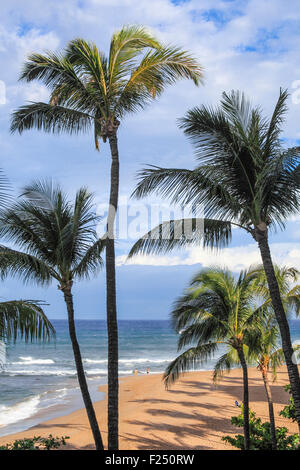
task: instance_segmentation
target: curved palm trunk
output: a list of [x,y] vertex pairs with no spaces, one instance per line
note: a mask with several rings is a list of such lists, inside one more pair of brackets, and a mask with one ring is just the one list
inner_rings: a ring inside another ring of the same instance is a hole
[[255,237],[258,243],[264,268],[266,274],[270,295],[276,318],[279,326],[282,342],[282,348],[284,353],[291,389],[291,390],[295,405],[295,412],[299,430],[300,432],[300,383],[298,367],[292,360],[293,352],[288,321],[283,307],[277,281],[275,274],[272,260],[268,242],[267,234],[257,230]]
[[275,421],[274,414],[274,410],[271,391],[269,383],[268,373],[266,369],[267,368],[262,368],[261,370],[265,388],[266,392],[269,409],[270,426],[271,432],[272,450],[276,450],[277,446],[276,434]]
[[70,288],[62,289],[67,307],[68,316],[69,332],[73,350],[77,373],[80,388],[82,396],[95,442],[96,450],[104,450],[101,434],[99,428],[94,409],[90,396],[87,384],[84,370],[82,362],[81,354],[79,346],[77,339],[74,318],[73,298]]
[[118,206],[119,178],[119,160],[117,138],[116,131],[109,138],[112,159],[111,170],[111,181],[109,207],[107,223],[107,231],[108,235],[106,243],[106,276],[107,308],[108,351],[108,450],[117,450],[119,445],[118,438],[118,409],[119,405],[118,400],[119,387],[118,380],[118,333],[117,316],[116,293],[115,257],[114,234],[114,227],[116,214]]
[[242,367],[243,373],[243,417],[244,439],[244,444],[245,450],[250,450],[250,441],[249,418],[249,396],[248,377],[248,373],[247,364],[245,358],[244,353],[242,348],[237,350],[239,359]]

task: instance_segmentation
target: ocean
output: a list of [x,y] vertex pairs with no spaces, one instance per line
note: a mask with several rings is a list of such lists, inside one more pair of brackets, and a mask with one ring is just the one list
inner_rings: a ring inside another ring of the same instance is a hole
[[[71,345],[69,338],[67,320],[53,320],[52,322],[56,330],[56,342],[41,344],[20,342],[7,345],[6,352],[6,366],[0,373],[0,436],[21,431],[48,419],[66,414],[84,407],[77,381],[75,367]],[[176,357],[178,336],[173,332],[168,321],[124,321],[119,321],[119,368],[120,376],[132,375],[136,368],[139,374],[146,374],[149,367],[149,373],[159,373],[164,371],[168,363]],[[99,385],[106,383],[107,371],[107,349],[106,326],[105,321],[85,320],[77,320],[77,332],[90,391],[93,401],[101,400],[104,396],[98,389]],[[300,320],[292,320],[290,324],[293,341],[300,340]],[[200,370],[209,370],[213,369],[215,361],[225,351],[221,348],[217,355],[203,366]]]

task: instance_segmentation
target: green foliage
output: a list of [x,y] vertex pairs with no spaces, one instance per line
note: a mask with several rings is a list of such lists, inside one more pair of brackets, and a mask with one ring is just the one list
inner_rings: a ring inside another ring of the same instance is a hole
[[[288,403],[283,409],[280,413],[280,415],[286,418],[290,419],[294,422],[296,422],[296,417],[294,401],[293,397],[291,396],[289,399]],[[289,384],[284,387],[285,389],[285,391],[289,392],[291,395],[291,388],[290,384]]]
[[0,339],[7,341],[11,340],[15,341],[19,338],[28,341],[50,341],[50,339],[55,338],[55,329],[47,317],[42,308],[42,305],[47,305],[40,301],[26,300],[12,300],[14,301],[0,302]]
[[23,196],[11,207],[1,214],[0,236],[4,239],[15,244],[19,251],[1,247],[0,268],[3,266],[8,274],[19,276],[26,282],[33,281],[43,284],[48,283],[53,279],[57,280],[60,286],[82,278],[88,278],[91,274],[95,274],[102,265],[101,253],[105,245],[105,240],[97,238],[96,225],[99,219],[95,214],[92,194],[84,187],[78,190],[72,203],[58,185],[54,185],[51,181],[37,181],[24,188]]
[[51,434],[47,437],[35,436],[32,438],[28,438],[16,440],[12,443],[7,444],[2,446],[0,446],[0,450],[47,450],[56,449],[60,447],[66,445],[66,440],[69,439],[69,436],[55,437]]
[[250,271],[242,271],[237,280],[227,269],[209,268],[198,272],[182,296],[176,301],[172,313],[172,323],[174,328],[180,335],[178,341],[178,350],[184,349],[188,345],[193,346],[183,352],[167,366],[164,376],[166,387],[176,381],[180,374],[201,365],[214,354],[221,344],[226,345],[226,353],[217,361],[214,371],[214,381],[225,371],[230,370],[232,366],[237,364],[240,360],[238,351],[242,351],[247,357],[249,353],[249,345],[255,345],[258,337],[256,324],[260,317],[259,309],[253,310],[253,299],[256,293],[253,287],[257,274]]
[[[197,228],[191,230],[191,237],[183,236],[178,238],[178,232],[173,230],[174,223],[184,225],[183,221],[166,221],[136,242],[129,255],[165,252],[192,243],[217,248],[228,245],[231,239],[231,227],[237,226],[254,235],[255,228],[263,222],[263,227],[284,227],[284,223],[288,216],[299,211],[300,171],[299,160],[300,146],[284,150],[280,136],[282,125],[287,108],[288,91],[281,90],[271,119],[266,118],[259,107],[253,107],[243,94],[235,90],[228,94],[224,93],[220,105],[216,108],[203,106],[189,110],[180,122],[180,127],[191,141],[195,149],[197,161],[194,169],[152,167],[142,170],[139,174],[139,180],[133,195],[138,198],[147,197],[153,193],[178,205],[189,205],[197,208],[205,207],[205,217]],[[166,240],[164,236],[169,230],[170,235]]]
[[[250,410],[249,415],[250,441],[250,450],[272,450],[271,428],[269,422],[262,422],[260,418],[257,418],[255,413]],[[288,429],[285,427],[277,427],[276,432],[277,450],[300,450],[300,438],[298,434],[288,435]],[[235,435],[234,437],[228,436],[222,437],[222,440],[231,444],[232,446],[242,450],[244,449],[244,435]],[[236,426],[242,428],[243,426],[243,411],[240,415],[231,418],[231,423]]]
[[125,26],[113,34],[108,56],[94,44],[79,38],[70,41],[62,53],[31,54],[24,65],[19,79],[28,82],[37,80],[51,90],[49,103],[37,102],[24,105],[12,114],[11,132],[17,131],[21,133],[25,130],[34,128],[47,132],[76,134],[93,128],[95,145],[99,151],[99,140],[107,141],[108,129],[115,125],[118,127],[118,119],[122,119],[125,115],[142,109],[162,93],[166,87],[181,79],[190,79],[197,85],[201,82],[203,74],[202,68],[196,59],[177,47],[162,46],[145,28],[138,26]]

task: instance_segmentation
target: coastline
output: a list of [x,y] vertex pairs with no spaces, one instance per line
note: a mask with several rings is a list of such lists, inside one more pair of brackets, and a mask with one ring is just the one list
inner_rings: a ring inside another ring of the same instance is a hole
[[[167,391],[164,387],[161,374],[154,374],[122,377],[120,381],[120,449],[133,450],[201,449],[205,450],[222,449],[233,450],[231,446],[222,441],[221,437],[227,434],[237,434],[241,431],[230,424],[230,417],[238,414],[238,408],[234,405],[235,400],[242,401],[242,369],[233,369],[229,374],[225,374],[216,388],[212,382],[212,371],[188,372]],[[14,440],[39,435],[70,436],[68,443],[63,449],[95,449],[85,410],[81,409],[69,414],[45,421],[24,431],[0,437],[0,445]],[[290,432],[297,432],[297,424],[279,416],[279,412],[288,401],[289,395],[282,387],[288,383],[286,368],[282,366],[278,372],[277,382],[271,384],[277,426],[286,426]],[[256,368],[249,368],[249,383],[250,407],[263,420],[268,420],[268,408],[263,384],[260,373]],[[94,403],[105,446],[107,442],[106,409],[107,401],[106,395],[107,385],[99,387],[100,392],[105,392],[105,398]]]

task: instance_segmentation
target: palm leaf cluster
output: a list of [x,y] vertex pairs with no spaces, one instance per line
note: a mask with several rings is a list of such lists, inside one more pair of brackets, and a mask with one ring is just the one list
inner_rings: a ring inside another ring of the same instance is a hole
[[229,370],[233,364],[238,362],[237,350],[242,349],[247,356],[248,352],[248,345],[256,343],[259,339],[255,325],[259,322],[260,314],[259,309],[254,309],[254,302],[256,294],[253,288],[256,275],[249,271],[243,271],[237,279],[227,270],[212,268],[201,271],[195,276],[185,294],[177,300],[171,315],[173,326],[180,335],[178,342],[178,351],[189,345],[193,346],[176,358],[168,367],[164,375],[166,386],[175,381],[182,372],[200,366],[216,353],[222,344],[226,346],[226,352],[216,363],[214,373],[214,381],[225,370]]
[[145,28],[137,26],[127,26],[114,33],[107,56],[98,49],[95,44],[79,38],[70,41],[62,53],[31,54],[24,66],[19,79],[29,82],[37,79],[50,90],[49,103],[40,102],[27,104],[21,107],[13,114],[11,130],[22,132],[26,129],[36,128],[49,132],[60,133],[65,131],[71,134],[81,132],[93,127],[96,147],[99,148],[99,138],[105,140],[109,132],[109,126],[118,126],[118,122],[127,114],[143,109],[149,102],[160,95],[166,87],[181,78],[190,78],[197,85],[202,77],[202,68],[192,56],[176,47],[162,45]]
[[[166,222],[155,228],[138,241],[131,251],[131,256],[136,253],[164,252],[188,243],[199,243],[200,239],[206,246],[221,247],[228,244],[231,238],[232,225],[239,226],[253,235],[256,227],[262,228],[269,227],[274,229],[278,223],[282,227],[287,217],[299,210],[300,173],[299,166],[299,147],[283,150],[280,132],[286,109],[287,92],[280,89],[280,94],[272,116],[268,119],[264,117],[259,107],[253,107],[243,94],[234,90],[230,94],[224,93],[220,106],[216,108],[205,106],[193,108],[180,121],[180,127],[194,145],[198,165],[193,170],[155,167],[146,168],[139,173],[139,181],[132,196],[140,198],[153,194],[167,198],[173,203],[193,206],[193,212],[204,213],[202,234],[193,234],[188,238],[170,236],[167,240],[157,234],[167,232],[168,225],[173,225],[174,221]],[[175,221],[178,225],[185,222]]]
[[33,300],[13,300],[13,301],[0,302],[0,340],[6,342],[12,340],[23,339],[26,341],[31,341],[35,340],[42,341],[47,341],[55,337],[55,330],[51,323],[43,311],[44,302]]
[[105,242],[97,237],[95,226],[98,219],[92,209],[93,205],[92,196],[84,187],[76,193],[75,202],[71,204],[59,186],[54,186],[51,182],[39,181],[25,188],[23,198],[17,202],[2,215],[0,233],[4,240],[13,241],[18,250],[0,246],[2,270],[13,275],[19,275],[26,281],[36,280],[40,283],[49,283],[54,277],[61,286],[73,282],[73,280],[87,277],[98,270],[102,263],[101,253]]

